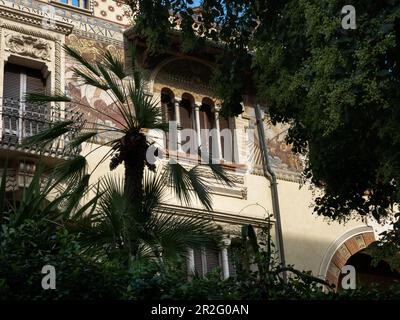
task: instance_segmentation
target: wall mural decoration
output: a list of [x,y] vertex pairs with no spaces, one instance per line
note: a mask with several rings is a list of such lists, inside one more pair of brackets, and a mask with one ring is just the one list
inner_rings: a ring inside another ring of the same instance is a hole
[[[73,76],[72,67],[76,67],[73,59],[66,57],[66,89],[68,93],[76,103],[71,106],[76,110],[83,112],[89,125],[93,125],[117,127],[119,125],[111,121],[108,117],[104,116],[104,113],[111,114],[119,121],[123,119],[118,119],[116,109],[108,95],[99,89],[85,85],[79,85]],[[76,50],[91,63],[99,61],[106,50],[110,51],[114,56],[123,59],[124,53],[123,48],[107,43],[97,41],[73,34],[66,39],[66,44]],[[100,138],[99,143],[103,143],[113,138],[109,134]],[[85,107],[85,105],[90,107]]]
[[[272,125],[265,119],[265,135],[267,144],[269,161],[278,178],[289,181],[302,182],[302,173],[304,169],[304,165],[300,155],[293,153],[291,145],[287,144],[285,140],[288,128],[289,127],[282,124]],[[250,141],[248,143],[249,153],[248,160],[252,165],[252,170],[254,174],[263,175],[263,162],[259,138],[256,128],[255,133],[254,142]]]
[[278,125],[272,126],[268,126],[266,130],[266,135],[269,154],[271,163],[275,166],[282,169],[297,172],[302,172],[303,168],[303,165],[300,157],[292,152],[292,146],[286,143],[285,140],[288,128],[283,125]]

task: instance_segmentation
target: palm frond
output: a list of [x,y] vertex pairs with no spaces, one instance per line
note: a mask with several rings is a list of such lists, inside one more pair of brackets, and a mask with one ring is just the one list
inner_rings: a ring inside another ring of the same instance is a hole
[[144,172],[143,184],[142,213],[146,219],[147,218],[150,217],[161,204],[165,198],[165,192],[167,187],[164,178],[162,174],[152,172],[148,170]]
[[125,67],[123,62],[117,58],[115,58],[113,54],[111,52],[107,50],[104,55],[104,65],[110,70],[121,80],[122,80],[128,76],[125,72]]
[[230,187],[234,186],[234,184],[230,178],[229,177],[226,171],[223,167],[223,166],[219,164],[210,163],[205,165],[206,166],[211,169],[213,176],[217,181]]
[[206,181],[201,177],[201,173],[198,166],[195,166],[188,171],[188,174],[194,194],[197,196],[200,201],[205,207],[207,210],[211,211],[212,209],[211,188],[208,186]]
[[162,121],[162,115],[161,110],[154,99],[149,95],[145,93],[145,91],[130,84],[128,88],[129,96],[134,108],[135,120],[136,127],[141,128],[158,129],[163,129],[167,126]]
[[91,64],[83,55],[76,50],[66,45],[63,47],[65,52],[71,57],[84,66],[84,67],[95,75],[99,77],[100,75],[99,71],[96,69],[95,65]]
[[68,142],[68,146],[72,149],[74,149],[80,146],[85,142],[95,142],[94,138],[100,133],[97,131],[89,131],[91,132],[86,132],[78,135]]
[[212,202],[210,193],[210,189],[206,182],[202,177],[198,167],[194,167],[189,170],[185,169],[182,165],[174,161],[169,161],[166,166],[166,174],[168,178],[169,183],[171,187],[178,199],[184,203],[189,206],[192,204],[192,196],[195,196],[207,210],[212,210]]
[[108,84],[99,76],[97,77],[93,76],[93,74],[85,72],[85,71],[81,69],[83,68],[77,67],[72,68],[72,69],[74,76],[82,80],[82,84],[84,84],[92,86],[96,88],[98,88],[106,92],[109,88]]
[[98,68],[107,85],[108,88],[114,95],[117,98],[118,102],[122,103],[122,104],[126,102],[126,97],[123,92],[123,90],[121,87],[119,79],[111,72],[110,72],[108,68],[104,66],[100,63],[98,63]]
[[51,145],[56,140],[71,130],[71,126],[75,123],[71,120],[66,120],[64,121],[60,121],[50,124],[50,127],[41,131],[35,135],[25,138],[22,144],[23,147],[29,147],[33,146],[41,148],[44,148]]
[[30,103],[37,103],[56,102],[70,102],[71,98],[66,95],[51,95],[39,93],[29,93],[25,95],[25,100]]
[[[215,180],[230,187],[234,185],[234,184],[229,177],[226,171],[221,164],[215,163],[213,163],[213,158],[212,153],[208,152],[200,147],[198,149],[198,155],[200,158],[202,162],[201,166],[207,167],[210,169]],[[205,162],[207,163],[202,163]]]
[[57,183],[62,182],[67,182],[67,183],[80,181],[88,172],[88,164],[86,159],[84,156],[78,155],[62,162],[56,165],[54,169],[54,176],[57,182]]
[[89,184],[90,176],[89,174],[85,174],[77,183],[75,183],[76,187],[70,188],[73,190],[68,190],[69,194],[67,201],[66,201],[64,210],[65,214],[64,219],[69,218],[74,210],[78,207],[80,202],[83,197],[87,192],[89,188]]
[[221,229],[206,216],[193,216],[181,217],[166,213],[162,213],[154,217],[154,221],[152,223],[152,231],[162,251],[163,258],[174,258],[178,256],[185,257],[189,248],[193,248],[194,249],[204,247],[217,249],[222,237]]

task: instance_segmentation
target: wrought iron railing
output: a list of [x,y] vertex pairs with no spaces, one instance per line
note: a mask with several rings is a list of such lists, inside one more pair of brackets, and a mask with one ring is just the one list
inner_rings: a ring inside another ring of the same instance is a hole
[[19,148],[23,146],[25,148],[23,144],[25,138],[35,135],[44,130],[48,129],[54,123],[66,120],[73,120],[72,129],[60,137],[44,147],[40,146],[29,146],[28,149],[33,151],[42,152],[52,156],[68,157],[77,154],[81,151],[80,148],[70,148],[68,142],[72,139],[80,132],[83,127],[85,122],[82,113],[74,111],[68,110],[68,107],[63,108],[58,105],[53,105],[49,103],[41,104],[33,103],[27,103],[20,100],[9,98],[0,99],[0,111],[1,117],[0,144],[3,146]]

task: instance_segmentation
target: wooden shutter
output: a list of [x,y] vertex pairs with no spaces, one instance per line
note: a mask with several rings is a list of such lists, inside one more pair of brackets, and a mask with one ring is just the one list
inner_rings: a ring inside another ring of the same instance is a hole
[[3,140],[13,144],[18,142],[19,114],[20,103],[21,95],[21,68],[18,66],[13,64],[7,63],[4,69],[4,82],[3,94],[4,98],[3,105],[3,113],[2,117],[3,125]]
[[27,68],[26,70],[26,74],[27,80],[26,89],[27,93],[45,93],[46,83],[46,82],[40,70],[38,70]]
[[204,273],[202,261],[202,253],[200,249],[194,249],[194,257],[195,273],[200,274],[198,275],[203,275]]
[[[44,129],[45,120],[49,110],[47,104],[33,104],[25,103],[24,122],[24,136],[31,136],[39,132]],[[46,87],[46,82],[40,70],[25,68],[26,76],[26,93],[37,93],[44,94]]]
[[221,266],[220,265],[219,252],[215,250],[206,249],[206,258],[207,272],[210,272],[217,267]]
[[6,63],[5,67],[4,72],[4,87],[3,94],[5,99],[10,100],[8,99],[18,100],[22,97],[20,97],[21,83],[21,68],[13,64]]

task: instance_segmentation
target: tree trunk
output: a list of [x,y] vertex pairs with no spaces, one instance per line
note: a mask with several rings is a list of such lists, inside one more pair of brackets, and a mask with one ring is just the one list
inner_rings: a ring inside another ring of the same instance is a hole
[[[141,134],[137,134],[130,137],[129,136],[125,138],[124,159],[125,173],[124,180],[124,193],[128,200],[131,206],[131,210],[136,211],[136,219],[138,218],[137,214],[138,212],[140,216],[140,212],[143,200],[143,178],[145,167],[145,160],[147,148],[147,145],[145,136]],[[135,241],[131,241],[132,239],[130,234],[128,234],[129,242],[129,258],[128,265],[138,256],[139,244]],[[130,220],[132,218],[129,214],[125,219],[125,221],[128,233],[134,232],[131,228],[133,223],[138,222]],[[135,214],[133,211],[131,215]]]
[[143,177],[145,166],[145,161],[147,146],[146,139],[143,135],[139,135],[132,138],[130,143],[127,147],[126,154],[124,158],[125,172],[125,184],[124,188],[125,196],[129,198],[130,202],[135,205],[141,204],[143,196]]

